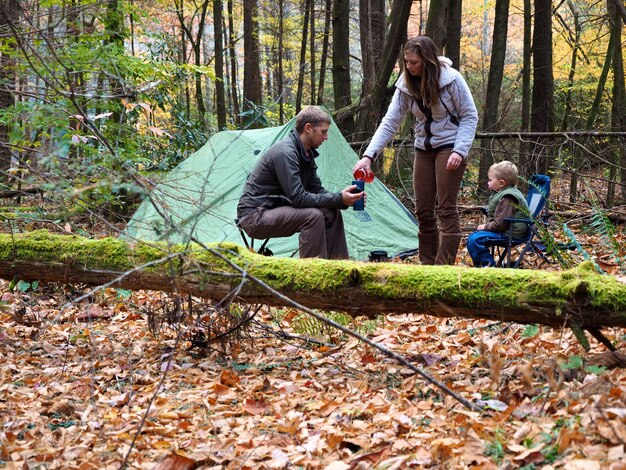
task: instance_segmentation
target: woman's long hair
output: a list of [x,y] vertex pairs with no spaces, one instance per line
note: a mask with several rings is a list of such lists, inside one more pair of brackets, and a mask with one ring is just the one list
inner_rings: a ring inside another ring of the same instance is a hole
[[403,55],[407,53],[415,53],[422,59],[423,65],[421,77],[412,76],[407,69],[403,61],[405,83],[411,95],[422,103],[425,107],[430,108],[438,101],[439,93],[439,81],[441,66],[438,56],[436,47],[433,41],[427,36],[417,36],[408,40],[403,49]]

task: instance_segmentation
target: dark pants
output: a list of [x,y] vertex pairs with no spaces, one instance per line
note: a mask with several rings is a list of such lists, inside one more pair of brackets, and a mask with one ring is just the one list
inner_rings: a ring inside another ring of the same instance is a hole
[[508,241],[508,235],[505,235],[499,232],[485,231],[475,231],[469,235],[467,243],[467,249],[472,259],[474,266],[479,267],[484,267],[495,266],[496,262],[494,258],[486,244],[488,241],[497,240]]
[[462,234],[461,229],[457,203],[461,182],[467,165],[465,161],[454,171],[449,171],[445,168],[452,149],[444,149],[437,152],[431,151],[416,151],[413,176],[413,185],[416,202],[416,214],[419,225],[418,237],[419,241],[419,257],[422,264],[454,264]]
[[240,220],[238,225],[251,237],[257,239],[287,237],[299,232],[299,254],[301,258],[317,257],[331,259],[348,259],[348,252],[342,216],[340,210],[336,209],[316,208],[296,208],[289,206],[285,206],[272,209],[260,209]]

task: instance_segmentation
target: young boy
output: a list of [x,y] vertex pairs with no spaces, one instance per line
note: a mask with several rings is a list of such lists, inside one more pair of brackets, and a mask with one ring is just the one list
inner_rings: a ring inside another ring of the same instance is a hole
[[506,218],[526,218],[528,213],[528,207],[525,196],[516,188],[518,180],[518,169],[511,161],[503,161],[490,166],[488,173],[488,187],[495,192],[489,199],[488,210],[488,222],[477,227],[477,231],[470,234],[467,244],[467,248],[475,266],[482,267],[495,266],[496,263],[486,243],[492,240],[508,240],[511,229],[514,239],[523,238],[527,232],[527,226],[523,223],[513,223],[505,221]]

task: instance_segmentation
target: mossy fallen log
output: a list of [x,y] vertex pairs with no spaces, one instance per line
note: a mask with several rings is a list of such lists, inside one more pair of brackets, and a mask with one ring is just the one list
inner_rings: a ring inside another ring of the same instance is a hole
[[98,285],[106,284],[129,289],[149,289],[183,293],[219,300],[239,286],[238,299],[243,302],[282,306],[286,302],[252,281],[243,282],[240,273],[211,251],[216,251],[284,295],[311,308],[346,312],[352,315],[373,316],[392,313],[423,313],[443,317],[483,318],[518,323],[535,323],[559,327],[575,325],[584,329],[626,325],[626,286],[613,277],[599,274],[588,263],[563,272],[482,268],[424,266],[394,263],[372,263],[310,259],[304,260],[265,257],[254,254],[234,244],[213,245],[209,251],[197,246],[190,247],[147,244],[129,244],[114,238],[92,240],[76,236],[54,235],[43,230],[29,233],[0,235],[0,278]]

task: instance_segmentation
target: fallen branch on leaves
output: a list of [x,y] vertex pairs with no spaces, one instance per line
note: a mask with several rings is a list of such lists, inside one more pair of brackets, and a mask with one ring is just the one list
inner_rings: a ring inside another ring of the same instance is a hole
[[92,240],[76,236],[54,235],[44,231],[0,235],[0,278],[70,283],[175,292],[219,300],[230,294],[235,288],[240,302],[285,306],[285,301],[252,282],[245,282],[246,272],[291,299],[308,307],[370,317],[393,313],[422,313],[442,317],[484,318],[489,320],[588,329],[626,326],[626,285],[614,277],[598,274],[590,264],[584,263],[572,270],[557,272],[504,269],[480,269],[455,266],[425,266],[396,263],[377,263],[265,257],[254,254],[234,244],[215,245],[211,247],[244,271],[243,275],[219,257],[198,246],[135,245],[111,238]]

